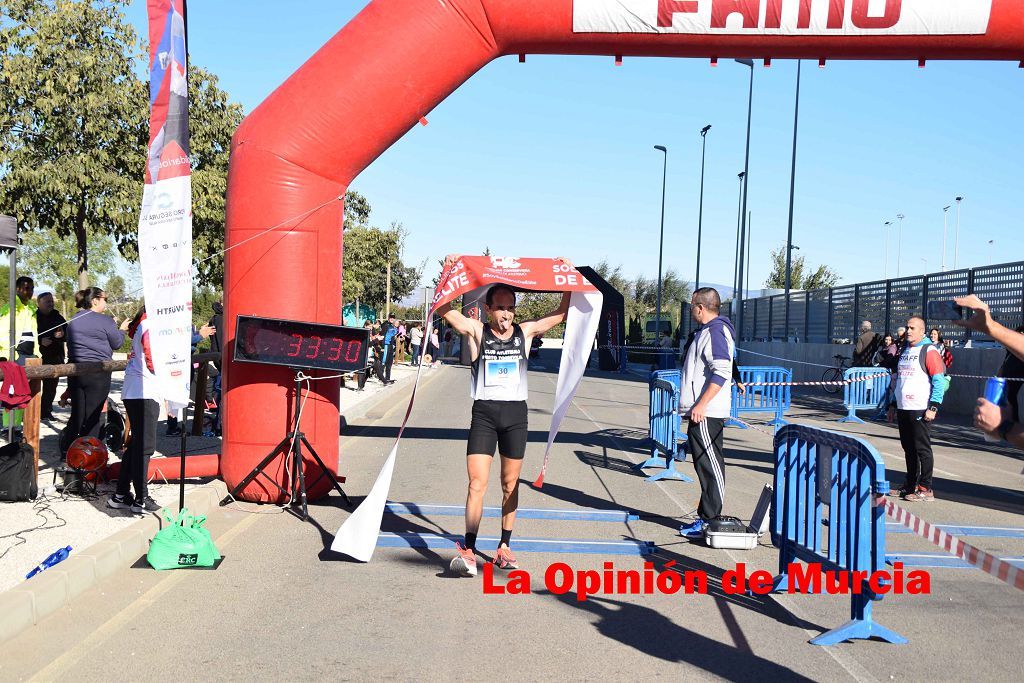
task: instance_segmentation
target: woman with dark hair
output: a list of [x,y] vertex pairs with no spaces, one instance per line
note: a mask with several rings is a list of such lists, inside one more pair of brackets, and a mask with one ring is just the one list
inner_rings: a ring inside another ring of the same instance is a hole
[[[76,305],[80,309],[67,325],[68,361],[74,363],[111,361],[114,350],[118,349],[123,344],[129,320],[125,320],[119,329],[114,319],[105,314],[107,306],[105,291],[97,287],[90,287],[76,293]],[[68,425],[69,440],[82,436],[99,436],[102,409],[110,391],[111,383],[111,373],[100,372],[69,377],[69,388],[72,410]]]
[[[162,507],[148,495],[147,476],[149,461],[155,449],[156,431],[160,410],[159,398],[156,388],[156,379],[150,347],[148,324],[144,305],[128,325],[128,331],[132,344],[122,390],[122,399],[132,431],[132,437],[124,453],[116,491],[106,502],[109,507],[117,509],[130,508],[133,513],[157,512]],[[131,494],[130,487],[134,488],[135,496]]]
[[883,337],[881,344],[873,359],[876,365],[891,370],[895,369],[898,359],[898,343],[895,337],[890,333],[886,333]]

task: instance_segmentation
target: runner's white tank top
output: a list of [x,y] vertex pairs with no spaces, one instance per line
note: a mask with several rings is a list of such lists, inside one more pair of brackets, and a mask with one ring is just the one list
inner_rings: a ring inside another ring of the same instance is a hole
[[518,324],[513,324],[513,334],[508,340],[502,340],[494,335],[489,325],[485,324],[478,357],[471,366],[471,397],[475,400],[510,401],[524,401],[528,399],[527,370],[528,355],[524,333]]

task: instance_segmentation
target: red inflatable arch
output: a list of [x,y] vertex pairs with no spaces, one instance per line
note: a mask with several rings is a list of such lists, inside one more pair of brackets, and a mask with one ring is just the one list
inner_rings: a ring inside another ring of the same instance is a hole
[[[503,55],[536,53],[577,55],[837,59],[1024,59],[1024,3],[1019,0],[374,0],[246,118],[233,140],[228,191],[226,284],[225,433],[220,472],[229,487],[235,486],[288,430],[292,377],[285,368],[230,364],[237,314],[252,314],[337,324],[340,320],[343,196],[351,180],[462,83],[490,61]],[[326,464],[338,468],[339,382],[315,382],[304,412],[304,429]],[[255,481],[243,493],[248,500],[276,500],[280,497]]]

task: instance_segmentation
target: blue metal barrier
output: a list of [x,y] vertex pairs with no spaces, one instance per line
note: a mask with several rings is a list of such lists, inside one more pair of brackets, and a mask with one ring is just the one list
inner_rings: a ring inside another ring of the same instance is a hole
[[787,424],[782,415],[791,407],[791,386],[764,386],[764,383],[783,382],[787,383],[792,381],[792,370],[780,367],[760,366],[739,366],[740,381],[747,386],[745,393],[740,393],[734,382],[732,389],[730,419],[726,421],[727,426],[747,428],[743,423],[737,420],[742,412],[763,412],[774,413],[775,418],[769,423],[777,427]]
[[[886,554],[884,509],[875,505],[876,496],[886,494],[889,489],[884,462],[877,450],[865,441],[846,435],[801,425],[787,425],[776,432],[775,439],[774,498],[771,513],[772,542],[780,549],[780,573],[773,586],[777,592],[789,589],[789,565],[797,560],[819,564],[823,571],[874,573],[885,570]],[[848,639],[877,637],[892,643],[906,643],[907,639],[872,621],[872,601],[883,597],[873,593],[865,580],[857,593],[850,584],[852,617],[849,622],[809,641],[817,645],[832,645]],[[828,537],[823,539],[822,528],[827,525]]]
[[651,446],[651,457],[633,468],[638,470],[662,465],[659,452],[663,454],[665,469],[647,478],[651,482],[666,479],[676,479],[686,482],[692,482],[691,478],[676,470],[676,460],[685,461],[685,445],[681,447],[678,442],[687,440],[681,429],[681,418],[678,412],[680,379],[680,370],[660,370],[652,373],[650,378],[649,439]]
[[[838,420],[844,422],[864,423],[856,414],[857,410],[873,409],[877,410],[886,393],[891,377],[886,369],[878,367],[857,367],[847,369],[844,374],[844,380],[860,380],[844,385],[844,405],[848,410],[848,414]],[[872,377],[864,381],[863,377]]]

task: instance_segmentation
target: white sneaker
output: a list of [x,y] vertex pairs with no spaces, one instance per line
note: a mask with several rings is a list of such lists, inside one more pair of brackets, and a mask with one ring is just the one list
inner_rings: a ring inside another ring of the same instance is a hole
[[452,560],[450,564],[450,571],[457,575],[467,577],[473,577],[477,575],[477,564],[475,555],[473,551],[463,547],[460,543],[456,543],[457,555]]

